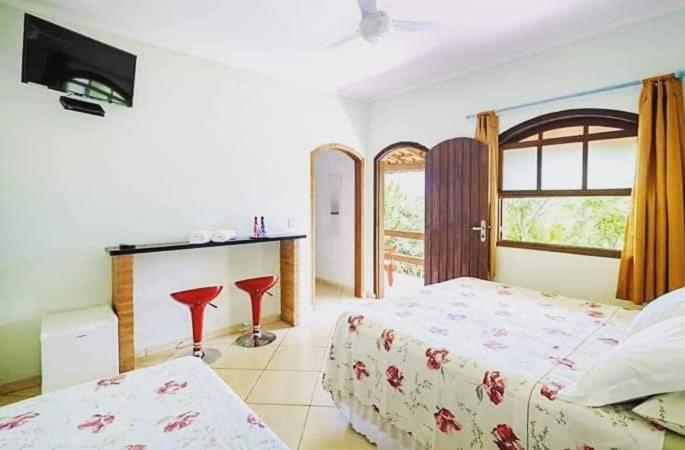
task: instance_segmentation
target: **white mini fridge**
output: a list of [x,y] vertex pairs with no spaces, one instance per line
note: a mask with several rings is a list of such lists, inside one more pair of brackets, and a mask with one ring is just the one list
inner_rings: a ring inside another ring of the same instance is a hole
[[114,376],[119,373],[118,342],[118,321],[110,306],[94,307],[43,315],[41,326],[42,393],[102,378]]

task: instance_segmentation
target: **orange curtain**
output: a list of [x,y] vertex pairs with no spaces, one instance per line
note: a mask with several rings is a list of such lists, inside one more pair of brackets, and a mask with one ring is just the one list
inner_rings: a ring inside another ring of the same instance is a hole
[[639,106],[639,119],[636,173],[625,241],[620,267],[617,297],[630,300],[637,304],[646,303],[667,292],[685,285],[685,184],[683,176],[685,172],[685,118],[682,82],[671,75],[644,80]]
[[489,264],[488,277],[490,280],[494,279],[496,272],[496,245],[499,238],[498,203],[499,158],[499,121],[498,117],[494,111],[479,113],[477,116],[477,122],[476,126],[475,139],[487,144],[489,153],[488,182],[489,190],[488,194],[489,204],[489,223],[490,227],[489,236]]

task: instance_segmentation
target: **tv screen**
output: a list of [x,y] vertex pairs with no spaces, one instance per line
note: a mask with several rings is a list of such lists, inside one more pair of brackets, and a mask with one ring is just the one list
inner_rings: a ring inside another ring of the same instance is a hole
[[22,71],[22,82],[31,82],[47,86],[49,88],[110,103],[132,106],[133,100],[136,56],[33,16],[26,14],[24,24],[24,37]]

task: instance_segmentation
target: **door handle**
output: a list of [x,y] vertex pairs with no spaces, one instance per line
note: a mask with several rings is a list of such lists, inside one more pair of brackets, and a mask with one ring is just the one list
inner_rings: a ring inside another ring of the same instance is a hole
[[480,226],[470,228],[474,231],[478,231],[480,234],[480,241],[482,242],[486,242],[487,240],[487,223],[484,219],[480,221]]

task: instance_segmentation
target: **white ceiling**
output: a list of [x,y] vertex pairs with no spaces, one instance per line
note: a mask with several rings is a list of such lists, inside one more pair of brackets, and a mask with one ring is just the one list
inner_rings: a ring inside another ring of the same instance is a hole
[[378,99],[463,72],[578,39],[685,7],[685,0],[378,0],[378,7],[397,19],[438,21],[444,25],[440,31],[417,33],[394,33],[378,45],[369,45],[360,39],[333,50],[326,46],[356,29],[361,14],[354,0],[0,0],[57,19],[100,29],[264,74],[268,76],[362,99]]

